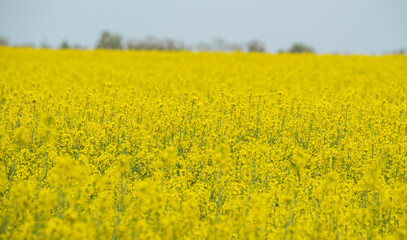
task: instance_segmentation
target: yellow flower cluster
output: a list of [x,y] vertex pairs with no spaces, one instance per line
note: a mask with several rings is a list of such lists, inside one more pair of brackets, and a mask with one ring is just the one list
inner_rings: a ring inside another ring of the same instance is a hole
[[0,48],[0,239],[305,239],[407,239],[407,56],[353,56],[270,54],[119,51],[62,51]]

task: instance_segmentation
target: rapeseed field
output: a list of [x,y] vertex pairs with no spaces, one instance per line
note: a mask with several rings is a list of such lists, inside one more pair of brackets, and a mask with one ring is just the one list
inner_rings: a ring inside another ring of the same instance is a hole
[[176,52],[43,50],[0,48],[0,239],[407,239],[407,56],[353,56],[301,54],[211,53]]

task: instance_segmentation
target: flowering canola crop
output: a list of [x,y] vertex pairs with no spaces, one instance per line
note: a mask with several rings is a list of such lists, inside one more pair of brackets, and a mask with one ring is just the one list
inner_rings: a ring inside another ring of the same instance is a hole
[[62,51],[0,48],[0,239],[314,239],[407,239],[407,56],[349,56],[270,54],[117,51]]

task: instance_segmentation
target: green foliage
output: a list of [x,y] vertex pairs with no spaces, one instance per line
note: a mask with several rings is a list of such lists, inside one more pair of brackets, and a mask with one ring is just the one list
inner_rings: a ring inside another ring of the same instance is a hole
[[290,49],[289,48],[288,52],[293,53],[314,53],[314,49],[313,48],[302,43],[294,43]]
[[128,41],[127,45],[128,49],[137,50],[150,50],[169,51],[178,51],[187,49],[184,43],[169,38],[167,39],[157,39],[153,37],[147,37],[146,39],[142,40],[132,40]]
[[69,43],[67,41],[63,41],[60,46],[60,49],[69,49],[70,47]]
[[251,52],[265,52],[265,48],[264,44],[256,40],[253,40],[248,43],[248,51]]
[[116,34],[111,34],[110,32],[106,31],[104,31],[101,36],[100,40],[99,40],[97,45],[96,48],[101,49],[122,49],[122,39],[120,35]]

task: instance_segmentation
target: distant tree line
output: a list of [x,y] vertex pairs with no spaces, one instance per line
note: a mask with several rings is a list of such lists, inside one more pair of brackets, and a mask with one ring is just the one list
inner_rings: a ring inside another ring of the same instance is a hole
[[253,40],[245,44],[233,43],[227,42],[222,39],[215,39],[210,42],[200,42],[196,47],[188,46],[183,42],[168,38],[161,39],[150,36],[144,39],[132,39],[127,41],[127,45],[124,46],[121,36],[117,34],[113,34],[106,31],[101,34],[101,35],[96,46],[97,49],[124,49],[124,48],[132,50],[145,50],[149,51],[153,50],[162,51],[176,51],[187,50],[210,51],[216,51],[229,52],[238,51],[261,52],[265,52],[266,49],[264,44],[257,40]]
[[[143,50],[150,51],[154,50],[159,51],[180,51],[184,50],[195,51],[209,51],[232,52],[236,51],[247,52],[260,52],[258,53],[266,52],[266,48],[265,44],[255,39],[245,43],[228,42],[219,38],[214,39],[209,42],[201,42],[195,46],[189,46],[182,42],[169,38],[160,39],[150,36],[144,39],[134,39],[128,40],[126,45],[123,44],[122,37],[118,34],[111,33],[107,31],[103,31],[96,45],[96,49],[102,49],[119,50],[123,49],[136,50]],[[314,49],[311,47],[301,43],[295,43],[291,48],[286,51],[282,50],[278,51],[281,53],[283,52],[296,53],[313,53]],[[60,47],[62,49],[73,48],[65,40]]]
[[[200,42],[195,48],[188,46],[182,42],[170,38],[164,39],[159,39],[151,36],[140,40],[132,39],[127,42],[127,49],[134,50],[145,50],[149,51],[153,50],[162,51],[174,51],[187,50],[210,51],[232,52],[236,51],[257,52],[265,52],[266,50],[265,44],[257,40],[252,40],[246,43],[238,43],[228,42],[219,38],[215,39],[210,42]],[[122,39],[120,35],[116,34],[112,34],[106,31],[101,34],[101,36],[96,47],[99,49],[123,49]],[[291,48],[286,51],[282,50],[278,52],[301,53],[315,53],[313,48],[302,43],[294,43]]]
[[[96,49],[123,50],[121,49],[138,50],[143,50],[150,51],[154,50],[159,51],[180,51],[184,50],[193,51],[209,51],[232,52],[236,51],[247,52],[260,52],[258,53],[266,52],[266,48],[265,44],[255,39],[245,43],[228,42],[222,39],[218,38],[208,42],[201,42],[194,46],[189,46],[182,42],[169,38],[160,39],[150,36],[144,39],[131,39],[127,41],[126,45],[123,44],[123,39],[119,34],[111,33],[108,30],[101,33],[96,45]],[[279,49],[279,53],[285,52],[296,53],[313,53],[314,49],[302,43],[295,43],[291,48],[286,51]],[[78,44],[73,45],[69,44],[65,39],[59,46],[60,49],[86,49]],[[0,46],[9,45],[6,39],[0,37]],[[48,44],[43,40],[39,48],[50,48]],[[25,44],[20,47],[30,47],[34,48],[34,45],[29,44]]]
[[61,49],[86,49],[86,48],[81,46],[81,45],[78,44],[70,45],[68,41],[64,40],[59,47]]
[[[266,45],[260,41],[255,39],[245,43],[228,42],[220,38],[213,39],[212,41],[206,42],[201,42],[194,46],[188,45],[180,41],[169,38],[165,38],[161,39],[150,36],[143,39],[130,39],[124,45],[122,37],[118,34],[112,33],[108,31],[103,31],[100,36],[95,47],[97,49],[121,50],[123,49],[153,51],[151,50],[160,51],[194,51],[233,52],[237,51],[244,52],[260,52],[258,53],[266,52]],[[304,43],[296,42],[289,48],[285,50],[283,49],[278,50],[278,53],[315,53],[314,48]],[[60,44],[59,49],[87,49],[79,44],[70,45],[68,41],[65,40]],[[406,54],[406,50],[401,49],[396,51],[388,52],[385,54]],[[0,37],[0,46],[8,46],[9,44],[5,38]],[[23,44],[14,46],[18,47],[25,47],[34,48],[34,44]],[[50,48],[49,44],[44,41],[43,40],[39,48]]]
[[287,52],[290,53],[313,53],[315,52],[313,48],[303,43],[295,43],[286,51],[282,50],[282,49],[277,52],[282,53]]
[[168,38],[164,39],[158,39],[154,37],[150,36],[145,39],[139,40],[133,39],[128,41],[127,44],[127,49],[136,50],[154,50],[162,51],[164,50],[169,51],[173,51],[188,50],[189,49],[183,42],[177,41],[173,39]]

